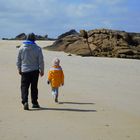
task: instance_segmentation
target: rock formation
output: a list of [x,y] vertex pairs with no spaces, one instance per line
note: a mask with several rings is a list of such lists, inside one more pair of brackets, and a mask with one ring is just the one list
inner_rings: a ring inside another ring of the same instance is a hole
[[69,31],[64,33],[59,36],[58,35],[58,39],[64,38],[65,37],[69,35],[78,35],[78,32],[75,30],[73,29]]
[[[27,35],[25,33],[21,33],[14,38],[9,38],[11,39],[5,38],[1,38],[4,40],[25,40]],[[56,39],[48,38],[48,35],[40,36],[42,35],[36,35],[36,40],[54,40]]]
[[46,47],[47,49],[55,51],[64,51],[64,52],[78,55],[85,56],[91,56],[106,57],[110,57],[127,58],[140,59],[140,33],[130,33],[123,31],[112,30],[106,29],[97,29],[88,31],[81,30],[80,33],[68,34],[68,33],[63,36],[58,37],[58,38],[54,43],[54,44],[48,47]]
[[26,38],[26,34],[24,33],[22,33],[18,35],[15,37],[15,40],[25,40]]

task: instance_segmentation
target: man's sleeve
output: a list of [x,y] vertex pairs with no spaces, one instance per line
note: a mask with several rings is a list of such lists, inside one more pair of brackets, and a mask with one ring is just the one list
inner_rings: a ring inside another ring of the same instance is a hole
[[20,48],[17,56],[17,60],[16,64],[19,71],[21,71],[21,52],[22,50]]

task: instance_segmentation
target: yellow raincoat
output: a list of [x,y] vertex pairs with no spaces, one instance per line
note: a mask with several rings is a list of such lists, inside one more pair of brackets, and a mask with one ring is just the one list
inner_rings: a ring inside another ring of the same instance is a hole
[[48,73],[48,81],[50,81],[51,85],[53,88],[57,88],[61,86],[63,83],[64,85],[64,76],[62,68],[59,66],[55,66],[51,67]]

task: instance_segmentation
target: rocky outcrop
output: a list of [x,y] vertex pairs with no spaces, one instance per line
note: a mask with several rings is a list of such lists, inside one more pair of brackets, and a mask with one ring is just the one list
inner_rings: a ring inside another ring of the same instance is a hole
[[15,37],[15,40],[25,40],[26,38],[26,34],[24,33],[22,33],[18,35]]
[[[14,38],[9,38],[11,39],[5,38],[1,38],[4,40],[25,40],[27,35],[25,33],[21,33]],[[56,39],[48,38],[48,35],[40,36],[42,35],[36,35],[36,40],[54,40]]]
[[93,30],[87,31],[81,30],[79,34],[73,34],[59,37],[54,43],[52,46],[46,47],[47,49],[57,51],[63,51],[67,53],[70,53],[83,56],[91,56],[106,57],[110,57],[127,58],[140,59],[140,33],[128,33],[124,31],[111,30],[107,29],[97,29]]
[[60,39],[70,35],[78,35],[79,33],[75,30],[73,29],[69,31],[64,33],[59,36],[58,35],[58,39]]

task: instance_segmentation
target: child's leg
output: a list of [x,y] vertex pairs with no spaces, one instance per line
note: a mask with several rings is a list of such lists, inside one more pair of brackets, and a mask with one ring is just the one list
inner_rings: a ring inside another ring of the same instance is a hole
[[52,95],[54,96],[55,100],[55,102],[58,102],[58,88],[52,88]]
[[58,88],[56,88],[56,93],[57,93],[55,97],[55,102],[58,102]]

